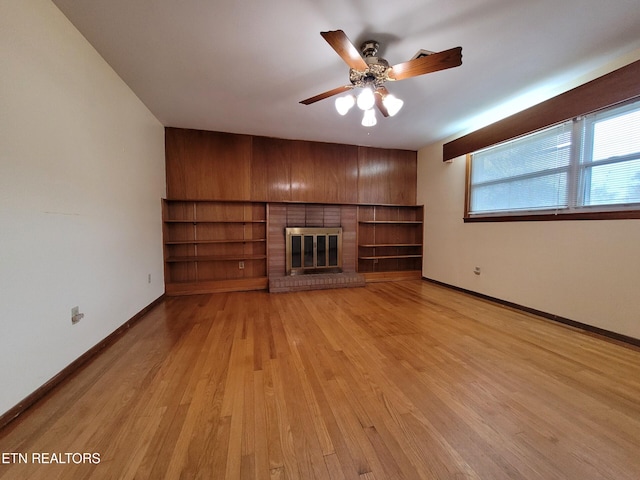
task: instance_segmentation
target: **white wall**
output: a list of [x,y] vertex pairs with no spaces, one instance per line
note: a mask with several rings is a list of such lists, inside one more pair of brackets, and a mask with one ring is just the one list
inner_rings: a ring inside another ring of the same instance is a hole
[[[442,144],[434,144],[418,151],[418,203],[425,204],[425,215],[423,273],[424,277],[611,331],[640,339],[640,220],[510,222],[498,223],[463,223],[465,191],[465,157],[457,158],[451,163],[442,163]],[[473,271],[476,266],[481,267],[481,275],[475,275]]]
[[[0,367],[0,414],[7,411],[164,293],[163,280],[160,200],[165,195],[163,127],[66,18],[49,0],[3,0],[0,4]],[[86,317],[76,325],[71,325],[71,308],[78,305]]]

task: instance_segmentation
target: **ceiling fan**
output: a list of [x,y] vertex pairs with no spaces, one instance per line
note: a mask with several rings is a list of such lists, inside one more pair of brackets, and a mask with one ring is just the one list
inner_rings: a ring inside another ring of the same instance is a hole
[[[309,105],[321,100],[346,92],[356,87],[360,87],[364,89],[358,97],[358,106],[365,111],[364,126],[367,118],[367,112],[371,112],[375,125],[375,115],[372,109],[374,104],[385,117],[394,115],[404,103],[392,96],[384,85],[388,81],[397,81],[462,65],[462,48],[458,47],[437,53],[422,50],[411,60],[391,66],[385,59],[376,56],[379,48],[378,42],[374,40],[365,41],[358,50],[341,29],[333,31],[321,32],[322,36],[350,68],[349,75],[350,85],[344,85],[301,101],[300,104]],[[353,96],[348,96],[340,106],[341,97],[337,99],[336,106],[340,114],[344,114],[356,101]]]

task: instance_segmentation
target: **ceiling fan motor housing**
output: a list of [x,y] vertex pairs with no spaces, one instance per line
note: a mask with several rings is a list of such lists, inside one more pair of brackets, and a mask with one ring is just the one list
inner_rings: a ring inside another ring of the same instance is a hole
[[367,40],[361,44],[360,50],[363,57],[367,58],[368,57],[375,57],[378,51],[379,47],[379,43],[374,40]]
[[364,60],[369,68],[362,71],[354,69],[350,69],[349,76],[351,82],[354,86],[359,87],[371,86],[376,89],[381,86],[390,79],[387,73],[389,66],[388,62],[384,59],[376,56],[379,47],[379,43],[373,40],[369,40],[362,43],[360,49]]

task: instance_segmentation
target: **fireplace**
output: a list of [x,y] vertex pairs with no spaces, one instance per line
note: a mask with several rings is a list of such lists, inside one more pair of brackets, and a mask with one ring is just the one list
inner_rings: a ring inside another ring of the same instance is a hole
[[355,205],[286,204],[270,203],[268,207],[268,269],[269,291],[275,293],[286,293],[313,290],[358,287],[364,287],[366,283],[364,276],[356,272],[357,258],[356,233],[357,227],[357,210]]
[[285,251],[286,269],[286,274],[291,275],[320,273],[338,273],[342,271],[342,227],[329,228],[321,227],[296,227],[285,229],[286,243]]

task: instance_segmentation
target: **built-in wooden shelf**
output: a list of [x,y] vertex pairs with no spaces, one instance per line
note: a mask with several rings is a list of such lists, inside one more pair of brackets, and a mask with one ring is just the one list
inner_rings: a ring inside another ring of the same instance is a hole
[[[266,289],[268,285],[267,260],[268,242],[267,202],[172,199],[164,199],[163,204],[164,263],[165,269],[165,290],[168,295],[203,293],[243,290]],[[367,281],[384,281],[407,278],[419,278],[421,274],[423,243],[423,207],[416,205],[389,205],[359,204],[356,208],[356,228],[355,251],[352,245],[350,254],[357,263],[357,272],[364,274]]]
[[377,224],[396,225],[394,224],[401,225],[422,225],[423,223],[420,219],[420,221],[395,220],[383,221],[374,221],[368,220],[362,221],[362,220],[358,222],[361,224]]
[[264,289],[267,284],[267,225],[266,202],[175,199],[164,199],[163,204],[164,260],[165,268],[165,290],[168,295],[241,290]]
[[360,205],[358,209],[358,271],[365,274],[367,281],[379,281],[385,279],[414,277],[421,273],[422,265],[423,233],[423,207],[415,205]]
[[167,262],[209,262],[238,261],[262,260],[266,259],[266,255],[201,255],[197,256],[181,256],[169,257],[164,260]]
[[390,243],[386,244],[360,244],[359,247],[367,248],[384,247],[422,247],[422,244],[420,243],[403,244],[399,243],[395,244],[393,243]]
[[177,223],[200,224],[212,223],[215,224],[251,224],[266,223],[266,220],[205,220],[183,220],[169,219],[164,221],[167,223]]
[[385,255],[359,256],[358,259],[361,260],[372,260],[391,259],[395,259],[418,258],[422,258],[422,254],[416,254],[414,255]]
[[240,239],[218,240],[197,240],[175,241],[169,241],[163,242],[167,245],[187,245],[210,244],[215,244],[248,243],[255,243],[266,242],[265,238],[261,239]]

